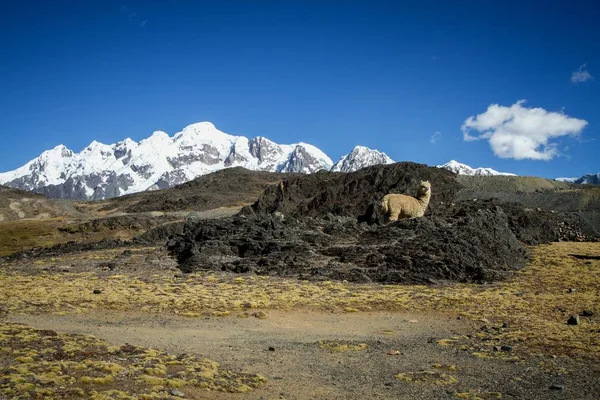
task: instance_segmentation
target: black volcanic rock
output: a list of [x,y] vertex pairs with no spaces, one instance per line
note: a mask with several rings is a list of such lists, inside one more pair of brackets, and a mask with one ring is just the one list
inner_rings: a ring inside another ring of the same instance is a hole
[[368,167],[352,173],[317,172],[310,175],[297,175],[285,177],[280,184],[269,187],[251,207],[247,207],[241,212],[246,215],[265,215],[278,211],[287,216],[302,217],[323,217],[328,214],[353,217],[361,221],[374,222],[379,219],[375,205],[386,193],[406,193],[414,195],[421,180],[429,180],[432,185],[432,198],[426,214],[435,214],[437,209],[452,202],[456,193],[462,186],[458,183],[454,174],[446,170],[415,163],[402,162],[393,164]]
[[227,219],[202,221],[186,224],[182,234],[172,237],[167,247],[176,258],[183,272],[190,272],[201,269],[299,277],[309,279],[342,279],[359,282],[402,283],[430,283],[437,280],[484,281],[497,279],[507,272],[522,267],[527,259],[527,252],[509,228],[507,217],[499,207],[492,210],[481,210],[471,213],[458,208],[454,214],[445,218],[434,216],[400,221],[384,226],[357,223],[355,219],[331,216],[321,219],[305,219],[287,218],[283,220],[271,215],[246,217],[242,215]]

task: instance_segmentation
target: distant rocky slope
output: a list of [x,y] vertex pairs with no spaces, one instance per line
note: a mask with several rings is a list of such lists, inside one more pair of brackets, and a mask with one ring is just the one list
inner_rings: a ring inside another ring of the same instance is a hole
[[150,137],[138,142],[128,139],[111,145],[107,145],[94,141],[80,152],[76,153],[62,145],[46,151],[20,168],[0,174],[0,183],[11,187],[34,191],[50,197],[80,200],[94,200],[105,199],[148,190],[168,188],[214,171],[237,166],[252,170],[285,173],[311,173],[321,170],[331,170],[349,172],[371,165],[394,162],[388,156],[378,151],[359,146],[343,157],[334,166],[331,159],[318,148],[306,143],[283,145],[275,143],[264,137],[249,138],[227,134],[219,130],[211,122],[203,122],[187,126],[172,137],[161,131],[154,132]]
[[51,199],[45,196],[27,191],[7,187],[0,185],[0,222],[28,219],[32,219],[49,218],[59,216],[76,216],[81,213],[74,209],[69,202]]
[[261,171],[253,171],[240,167],[228,168],[204,175],[185,183],[167,189],[156,191],[147,191],[101,201],[100,211],[136,213],[158,211],[162,212],[185,211],[203,211],[226,207],[241,207],[254,202],[268,186],[275,184],[292,174]]

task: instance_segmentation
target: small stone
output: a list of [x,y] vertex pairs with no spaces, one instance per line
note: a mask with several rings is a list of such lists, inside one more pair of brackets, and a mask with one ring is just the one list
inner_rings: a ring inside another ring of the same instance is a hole
[[501,346],[495,346],[494,345],[493,350],[499,352],[497,351],[501,351]]
[[550,390],[559,390],[559,391],[564,389],[564,387],[565,386],[561,385],[554,384],[550,386]]
[[580,314],[580,316],[586,317],[590,317],[594,316],[594,312],[590,310],[583,310]]
[[578,325],[580,324],[580,320],[578,315],[571,315],[568,320],[567,323],[569,325]]
[[94,289],[93,292],[95,294],[100,294],[103,292],[99,289]]
[[576,292],[576,289],[574,288],[570,288],[566,291],[569,293],[573,293]]
[[393,386],[395,384],[392,382],[386,382],[385,381],[384,386],[389,387]]
[[387,353],[387,355],[399,355],[401,354],[400,351],[396,350],[389,350]]
[[275,350],[275,348],[274,347],[270,347],[269,346],[268,351],[274,352]]
[[462,318],[463,317],[459,315],[457,318],[457,320],[461,320]]
[[502,346],[501,347],[501,351],[507,352],[511,352],[513,350],[512,346],[504,345]]
[[171,389],[169,392],[172,396],[184,398],[185,396],[185,395],[182,391],[175,389]]
[[262,311],[260,311],[250,314],[256,318],[261,319],[265,319],[267,318],[267,314],[266,313]]
[[507,324],[506,322],[502,324],[502,328],[504,328],[505,329],[509,327],[508,322]]

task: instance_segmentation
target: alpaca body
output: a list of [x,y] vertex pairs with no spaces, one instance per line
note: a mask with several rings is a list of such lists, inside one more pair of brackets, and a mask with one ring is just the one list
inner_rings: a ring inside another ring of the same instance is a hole
[[416,198],[408,195],[400,194],[388,194],[384,196],[380,204],[381,210],[388,219],[390,221],[395,221],[401,219],[422,217],[427,209],[431,196],[431,187],[430,183],[426,181],[421,183]]

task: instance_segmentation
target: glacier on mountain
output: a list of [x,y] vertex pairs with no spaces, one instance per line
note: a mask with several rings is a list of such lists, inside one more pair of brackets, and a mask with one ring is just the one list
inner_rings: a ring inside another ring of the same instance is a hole
[[574,181],[574,183],[581,184],[587,184],[600,185],[600,173],[592,174],[593,173],[588,173],[579,178]]
[[171,137],[166,132],[156,131],[149,137],[138,142],[128,139],[109,145],[94,141],[77,154],[62,145],[43,152],[40,156],[15,170],[0,174],[0,184],[41,193],[53,198],[90,199],[103,199],[148,190],[166,188],[224,168],[239,166],[252,170],[309,173],[332,168],[333,162],[327,155],[314,146],[304,143],[279,145],[263,137],[250,139],[225,133],[219,130],[210,122],[202,122],[187,126],[180,132]]
[[364,146],[356,146],[351,152],[343,156],[335,163],[331,169],[332,172],[353,172],[366,167],[381,164],[390,164],[395,162],[388,156],[382,152],[368,148]]
[[492,176],[496,175],[513,176],[517,176],[512,173],[500,172],[495,170],[491,168],[486,168],[482,167],[478,168],[473,168],[465,164],[452,160],[442,165],[438,165],[435,167],[447,169],[459,175],[478,176]]

